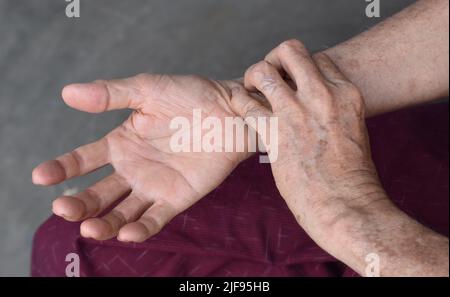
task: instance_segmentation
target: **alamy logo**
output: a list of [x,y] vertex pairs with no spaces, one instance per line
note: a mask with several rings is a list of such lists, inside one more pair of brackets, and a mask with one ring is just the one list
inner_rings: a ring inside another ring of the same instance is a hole
[[366,8],[366,16],[369,18],[379,18],[380,16],[380,0],[365,0],[366,2],[370,2],[369,3]]
[[70,4],[67,4],[65,12],[67,17],[70,18],[79,18],[80,16],[80,0],[64,0]]
[[[278,117],[260,117],[256,118],[248,117],[245,120],[238,117],[226,117],[223,119],[212,116],[202,118],[202,109],[193,109],[192,118],[178,116],[172,119],[170,123],[170,129],[175,131],[170,140],[170,147],[172,152],[179,153],[188,153],[192,152],[196,153],[231,152],[255,152],[268,153],[260,156],[260,163],[268,163],[275,162],[278,157]],[[246,133],[245,126],[252,127]]]
[[369,253],[365,258],[365,260],[367,264],[365,271],[365,276],[368,277],[380,277],[380,258],[378,254],[374,253]]
[[80,259],[78,254],[74,253],[70,253],[66,255],[65,261],[70,263],[66,266],[65,273],[68,278],[69,277],[80,277]]

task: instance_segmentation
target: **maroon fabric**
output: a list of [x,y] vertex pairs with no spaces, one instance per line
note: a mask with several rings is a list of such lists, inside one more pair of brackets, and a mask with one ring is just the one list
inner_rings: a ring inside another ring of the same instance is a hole
[[[178,216],[155,237],[142,244],[127,244],[112,240],[100,242],[79,237],[79,223],[69,223],[52,215],[37,231],[34,239],[31,275],[36,276],[65,276],[65,258],[68,253],[77,253],[81,258],[81,276],[351,276],[356,274],[322,250],[313,242],[298,225],[277,191],[268,165],[259,164],[257,156],[241,164],[224,183],[194,206]],[[443,103],[396,112],[369,120],[368,125],[374,157],[383,185],[396,204],[410,215],[438,232],[448,236],[448,172],[448,103]]]

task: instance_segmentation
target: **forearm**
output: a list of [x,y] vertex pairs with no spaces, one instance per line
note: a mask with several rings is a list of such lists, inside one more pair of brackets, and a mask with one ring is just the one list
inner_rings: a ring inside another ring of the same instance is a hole
[[367,116],[370,116],[433,100],[448,95],[449,67],[449,0],[421,0],[369,30],[348,41],[324,51],[338,66],[343,73],[361,90],[365,99]]
[[[344,73],[363,93],[366,106],[366,114],[370,116],[433,100],[448,95],[449,64],[448,27],[448,0],[428,0],[418,2],[368,31],[350,40],[325,51],[334,61]],[[365,260],[368,254],[375,253],[380,259],[380,275],[396,276],[403,275],[449,275],[449,247],[448,238],[439,235],[416,222],[400,211],[387,199],[382,199],[383,207],[361,211],[349,210],[346,217],[337,224],[334,238],[324,243],[330,252],[363,275],[368,264]]]
[[449,276],[449,245],[448,238],[440,235],[416,222],[398,209],[387,199],[379,203],[373,204],[370,208],[349,210],[348,215],[330,228],[331,232],[326,244],[329,252],[362,275],[366,275],[366,270],[370,264],[366,257],[371,254],[379,259],[379,270],[380,276]]

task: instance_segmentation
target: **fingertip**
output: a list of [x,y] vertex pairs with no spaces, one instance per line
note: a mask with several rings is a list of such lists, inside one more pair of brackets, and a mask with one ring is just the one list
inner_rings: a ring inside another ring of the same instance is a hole
[[62,97],[65,103],[69,106],[75,109],[86,112],[93,113],[100,113],[105,111],[107,107],[107,91],[105,85],[97,83],[87,83],[83,84],[71,84],[64,87],[62,91]]
[[106,221],[100,218],[92,218],[83,222],[80,227],[80,233],[83,237],[88,238],[92,238],[98,240],[106,240],[111,238],[114,236],[112,228],[110,224]]
[[71,84],[63,87],[61,94],[62,97],[64,102],[68,105],[72,107],[74,104],[76,100],[77,96],[77,89],[79,85],[80,84]]
[[121,228],[117,237],[118,241],[129,242],[134,242],[139,243],[143,242],[148,239],[152,235],[149,231],[145,225],[140,222],[134,222],[126,225]]
[[32,183],[36,185],[43,185],[43,181],[40,175],[40,173],[38,169],[38,167],[37,167],[33,169],[32,174]]
[[66,176],[65,170],[61,164],[56,160],[52,160],[43,163],[37,166],[32,172],[32,182],[37,185],[43,185],[45,186],[57,184],[65,180]]
[[63,218],[66,220],[75,222],[81,220],[86,212],[86,207],[84,203],[80,200],[76,198],[67,196],[62,196],[53,201],[52,206],[52,210],[54,214]]

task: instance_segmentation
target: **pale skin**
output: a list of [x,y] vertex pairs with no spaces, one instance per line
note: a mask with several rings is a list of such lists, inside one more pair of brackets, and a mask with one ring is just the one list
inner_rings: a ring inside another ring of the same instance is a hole
[[[281,178],[283,169],[273,169],[280,192],[303,228],[326,250],[359,272],[364,273],[364,256],[370,252],[379,252],[381,257],[389,260],[389,264],[382,263],[382,275],[448,275],[448,239],[438,235],[418,224],[392,206],[378,182],[369,154],[362,114],[369,116],[408,106],[433,100],[448,94],[448,0],[427,0],[418,2],[387,21],[347,42],[325,51],[327,56],[316,56],[316,61],[307,58],[309,54],[300,55],[302,59],[287,62],[278,47],[266,59],[272,75],[307,64],[302,80],[293,74],[282,78],[302,81],[306,89],[319,81],[332,91],[320,96],[324,101],[334,102],[343,97],[350,97],[350,102],[359,102],[360,113],[347,113],[344,117],[358,124],[354,130],[357,146],[351,146],[342,134],[326,141],[335,144],[336,151],[342,153],[342,160],[325,153],[320,172],[312,173],[310,181],[306,179],[292,192],[278,180],[294,180],[308,172],[299,169],[293,178]],[[193,76],[164,76],[144,74],[125,79],[70,85],[64,88],[62,96],[67,105],[82,111],[96,113],[117,109],[129,108],[135,110],[124,123],[100,140],[40,165],[33,172],[33,183],[41,185],[53,185],[111,164],[115,170],[113,174],[73,197],[58,197],[53,204],[53,213],[71,221],[83,221],[80,228],[82,236],[101,240],[117,237],[120,241],[141,242],[154,235],[175,216],[192,205],[221,183],[238,164],[248,157],[249,153],[172,153],[168,145],[172,131],[168,128],[170,120],[177,116],[191,117],[193,108],[200,108],[206,113],[221,118],[243,115],[236,105],[245,92],[241,81],[216,81]],[[332,167],[346,163],[371,174],[359,176],[364,187],[360,192],[339,179],[339,173]],[[304,124],[292,114],[281,115],[291,133],[304,130]],[[330,83],[329,75],[337,75],[351,90],[351,97]],[[130,193],[114,210],[102,217],[97,217],[106,207]],[[250,79],[250,70],[245,77],[246,87],[259,90],[256,79]],[[309,151],[299,145],[292,145],[293,149],[300,158]],[[322,202],[331,198],[338,204],[336,208],[324,207]],[[317,144],[317,136],[312,131],[307,138],[311,147]],[[305,73],[321,73],[320,78],[306,79]],[[282,85],[284,90],[295,93],[303,90]],[[326,173],[328,183],[321,184],[318,177]],[[357,157],[348,159],[348,146]],[[392,232],[377,233],[381,225]],[[321,105],[311,108],[311,116],[316,114]],[[305,51],[295,42],[287,42],[293,47]],[[337,231],[332,236],[325,231],[329,227]],[[306,196],[317,199],[310,204]],[[387,244],[392,248],[376,249]],[[276,98],[293,98],[283,94]],[[343,126],[336,125],[336,131],[341,131]],[[236,101],[232,94],[241,94]],[[334,193],[329,189],[339,189]]]
[[[193,108],[200,108],[207,114],[222,118],[234,116],[227,103],[229,99],[229,86],[238,84],[233,82],[217,82],[194,76],[163,76],[142,74],[132,78],[112,81],[98,81],[91,84],[71,85],[63,89],[63,100],[71,107],[87,112],[100,112],[123,108],[136,109],[123,124],[98,141],[87,145],[38,166],[33,172],[33,183],[43,185],[52,185],[73,177],[83,175],[105,165],[110,164],[114,167],[115,172],[84,191],[72,197],[60,197],[53,202],[53,213],[70,221],[83,221],[80,232],[83,236],[103,240],[117,236],[118,241],[141,242],[155,234],[176,215],[186,209],[207,194],[223,181],[234,168],[245,158],[246,154],[232,153],[173,153],[169,145],[171,137],[177,130],[170,129],[170,121],[177,116],[192,118]],[[99,219],[95,217],[122,196],[131,191],[130,195],[109,213]]]

